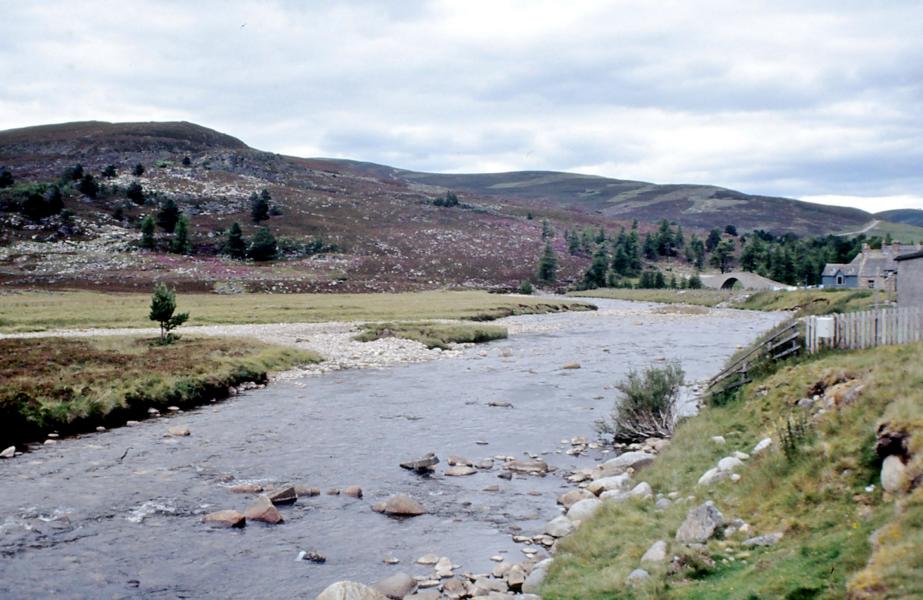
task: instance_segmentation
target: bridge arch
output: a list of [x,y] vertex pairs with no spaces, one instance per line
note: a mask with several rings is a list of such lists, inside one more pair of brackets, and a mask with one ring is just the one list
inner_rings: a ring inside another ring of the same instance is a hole
[[737,284],[741,283],[737,277],[731,276],[726,279],[721,285],[721,290],[732,290]]

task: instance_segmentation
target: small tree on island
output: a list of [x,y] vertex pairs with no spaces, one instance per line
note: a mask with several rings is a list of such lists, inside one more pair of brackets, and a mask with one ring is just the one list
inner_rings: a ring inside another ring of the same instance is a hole
[[188,313],[174,314],[176,308],[175,291],[166,287],[164,283],[160,282],[155,286],[152,297],[149,319],[160,324],[160,343],[164,345],[172,343],[177,337],[171,331],[186,322],[189,317]]

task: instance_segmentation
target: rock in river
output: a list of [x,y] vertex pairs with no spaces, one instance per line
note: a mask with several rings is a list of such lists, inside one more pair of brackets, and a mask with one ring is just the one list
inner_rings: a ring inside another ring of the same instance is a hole
[[400,466],[405,469],[423,473],[432,471],[434,466],[440,462],[438,458],[434,453],[431,452],[426,454],[421,458],[400,463]]
[[504,468],[510,471],[517,473],[539,475],[543,475],[550,471],[549,465],[540,459],[532,459],[528,460],[515,460],[508,462],[504,465]]
[[263,487],[261,485],[253,483],[242,483],[233,486],[229,488],[229,491],[233,493],[248,494],[252,494],[259,493],[263,491]]
[[399,494],[390,497],[386,502],[373,505],[372,509],[376,511],[395,516],[418,516],[426,513],[425,508],[416,500],[404,494]]
[[477,469],[469,466],[453,466],[446,469],[445,474],[447,476],[451,476],[455,477],[472,475],[477,473]]
[[246,522],[245,516],[237,511],[231,510],[223,510],[206,514],[202,522],[211,525],[221,527],[244,527]]
[[15,446],[11,446],[0,452],[0,458],[4,458],[6,459],[15,457],[15,453],[16,449]]
[[275,505],[283,505],[295,503],[298,497],[294,487],[286,487],[275,490],[267,494],[268,499]]
[[341,490],[341,494],[349,497],[356,498],[363,498],[363,493],[362,488],[356,485],[352,485],[345,488]]
[[348,581],[341,581],[332,584],[325,589],[317,596],[315,600],[388,600],[388,597],[376,590],[360,583]]
[[283,523],[283,518],[275,506],[266,496],[260,496],[257,500],[246,509],[243,514],[247,520],[265,522],[265,523],[274,524]]
[[176,425],[168,428],[167,433],[169,436],[178,437],[183,437],[188,436],[192,433],[189,427],[185,425]]

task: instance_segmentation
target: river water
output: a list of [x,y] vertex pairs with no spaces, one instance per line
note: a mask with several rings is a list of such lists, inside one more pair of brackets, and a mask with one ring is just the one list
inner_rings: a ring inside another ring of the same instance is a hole
[[[536,534],[559,512],[554,499],[565,489],[564,472],[606,458],[603,454],[575,457],[563,453],[562,439],[578,436],[594,437],[593,422],[609,412],[615,395],[611,388],[629,369],[679,359],[691,382],[712,376],[738,347],[751,341],[782,319],[782,315],[717,309],[691,315],[648,304],[595,300],[599,312],[516,317],[504,320],[512,334],[509,339],[471,348],[460,357],[377,370],[343,371],[277,383],[198,410],[104,433],[65,440],[0,464],[0,598],[211,598],[312,597],[330,583],[344,578],[369,583],[399,571],[427,575],[431,570],[412,562],[427,552],[449,557],[466,572],[490,571],[490,556],[502,552],[515,561],[525,558],[511,533]],[[239,482],[313,485],[325,490],[356,484],[366,492],[362,500],[323,494],[282,509],[286,523],[274,527],[253,522],[241,530],[213,529],[201,523],[203,513],[226,508],[244,510],[250,497],[228,492],[227,487]],[[442,476],[446,455],[459,454],[475,461],[496,455],[525,458],[524,452],[539,455],[559,470],[545,477],[498,478],[499,467],[460,479]],[[370,505],[400,491],[416,497],[430,512],[414,519],[398,520],[370,511]],[[398,467],[399,462],[434,451],[443,459],[434,477],[422,478]],[[327,557],[325,565],[295,560],[300,550],[314,550]],[[188,424],[193,435],[183,438],[163,437],[168,425]],[[487,406],[490,401],[511,402],[512,408]],[[580,370],[560,369],[568,362],[580,362]],[[400,565],[384,564],[386,555],[400,559]],[[501,491],[483,491],[496,484]]]

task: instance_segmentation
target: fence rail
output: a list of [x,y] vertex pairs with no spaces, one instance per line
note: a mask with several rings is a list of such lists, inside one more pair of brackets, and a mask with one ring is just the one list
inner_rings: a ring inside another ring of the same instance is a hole
[[[865,349],[883,345],[904,344],[923,341],[923,307],[900,307],[831,315],[827,317],[810,317],[806,319],[806,350],[812,354],[825,349]],[[820,320],[827,319],[826,323]]]
[[705,389],[712,394],[729,392],[751,381],[750,374],[753,369],[768,362],[778,361],[800,352],[802,348],[798,324],[794,319],[790,319],[777,327],[766,340],[756,345],[749,351],[709,381]]

